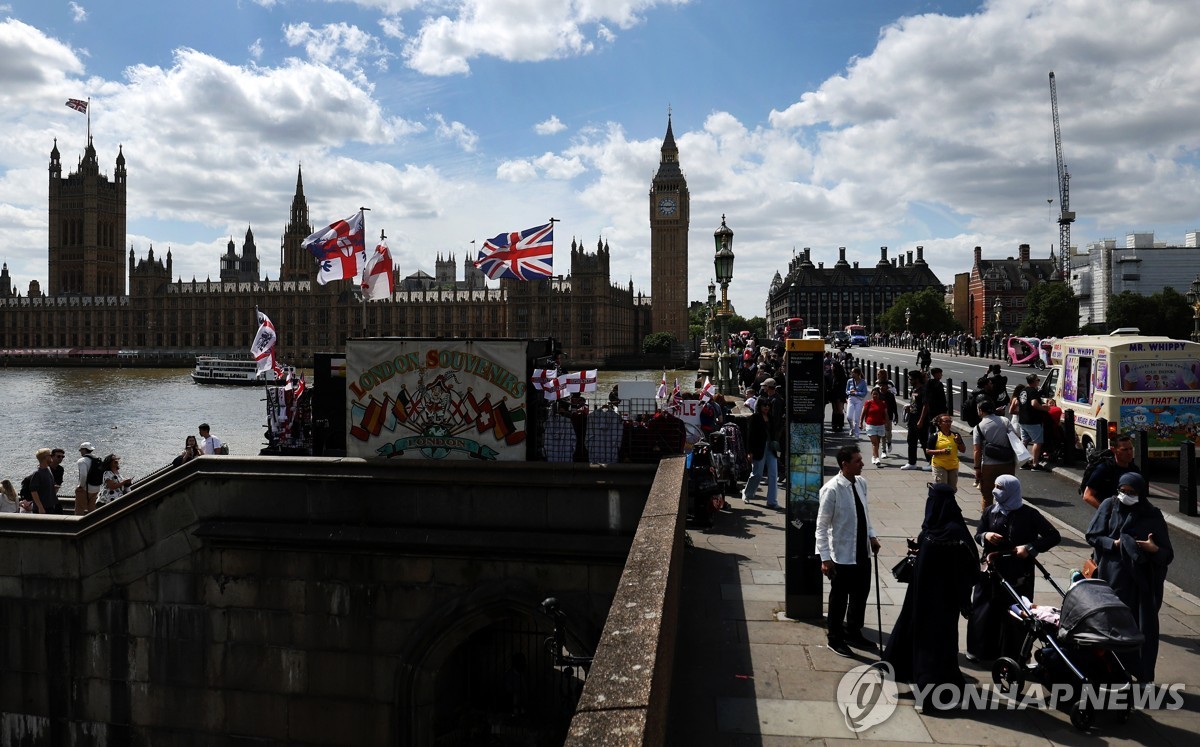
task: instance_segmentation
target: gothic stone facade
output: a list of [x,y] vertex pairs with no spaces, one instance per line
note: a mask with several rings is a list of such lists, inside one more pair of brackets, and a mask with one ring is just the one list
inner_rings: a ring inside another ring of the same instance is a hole
[[283,262],[278,281],[259,280],[257,248],[249,228],[240,256],[230,245],[222,259],[220,281],[173,280],[172,252],[156,258],[153,248],[140,260],[130,248],[126,263],[112,261],[125,241],[125,159],[119,154],[114,182],[100,174],[90,141],[77,172],[62,180],[57,143],[51,154],[49,293],[42,294],[35,280],[24,297],[13,292],[5,266],[0,297],[0,349],[97,349],[174,350],[181,354],[245,352],[257,328],[256,306],[272,317],[279,334],[279,356],[288,363],[309,365],[315,352],[341,349],[345,338],[364,335],[430,337],[554,337],[562,342],[571,366],[600,365],[610,357],[635,355],[650,327],[650,299],[610,282],[609,246],[601,240],[593,253],[572,240],[569,275],[530,282],[503,280],[498,288],[486,288],[474,267],[464,271],[464,281],[454,279],[454,260],[438,261],[437,276],[429,283],[399,282],[394,297],[362,305],[347,282],[319,286],[315,281],[314,261],[300,243],[312,230],[300,172],[282,245]]

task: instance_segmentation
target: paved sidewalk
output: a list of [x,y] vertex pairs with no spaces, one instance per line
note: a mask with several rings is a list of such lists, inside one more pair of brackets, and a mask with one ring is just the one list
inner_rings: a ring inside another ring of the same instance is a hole
[[[750,504],[731,496],[729,509],[715,518],[712,530],[688,529],[694,546],[687,550],[669,729],[670,745],[787,745],[854,742],[994,745],[1113,744],[1196,745],[1200,740],[1200,600],[1169,582],[1160,618],[1161,630],[1157,679],[1160,684],[1184,683],[1182,710],[1138,711],[1124,725],[1102,712],[1088,735],[1075,730],[1065,712],[1038,709],[955,712],[946,716],[918,713],[903,684],[897,710],[885,721],[857,735],[848,728],[835,700],[839,679],[852,667],[878,660],[865,651],[856,660],[839,657],[827,648],[823,620],[792,621],[784,617],[784,513],[766,508],[764,487]],[[898,614],[907,587],[891,578],[889,570],[905,551],[905,539],[919,532],[930,473],[899,470],[903,460],[891,457],[878,469],[867,463],[862,476],[869,482],[872,521],[883,545],[879,559],[883,629],[885,640]],[[1061,544],[1039,558],[1061,585],[1089,553],[1080,533],[1052,518],[1064,536]],[[972,530],[977,519],[978,495],[970,488],[973,477],[968,462],[960,479],[960,504]],[[967,680],[991,684],[991,673],[959,656]],[[1059,605],[1060,596],[1039,576],[1035,603]],[[850,439],[826,437],[826,478],[835,473],[833,453]],[[872,583],[865,634],[874,641],[877,634],[874,587]],[[965,650],[966,621],[959,626],[960,650]],[[865,440],[859,444],[869,458],[870,446]]]

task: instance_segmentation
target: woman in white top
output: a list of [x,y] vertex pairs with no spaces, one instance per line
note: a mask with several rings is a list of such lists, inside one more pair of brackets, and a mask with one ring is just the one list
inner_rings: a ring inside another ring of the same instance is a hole
[[127,493],[132,481],[121,476],[120,471],[120,457],[111,453],[104,461],[105,469],[102,488],[97,499],[97,505],[103,505],[113,501]]
[[19,513],[18,495],[11,481],[6,478],[0,482],[0,513]]

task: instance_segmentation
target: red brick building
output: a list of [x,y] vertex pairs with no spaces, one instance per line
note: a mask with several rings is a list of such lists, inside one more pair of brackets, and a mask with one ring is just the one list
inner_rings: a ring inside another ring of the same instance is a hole
[[1029,244],[1021,244],[1018,249],[1018,256],[1001,259],[982,259],[982,247],[974,247],[974,260],[969,279],[967,305],[968,311],[967,328],[974,337],[996,332],[997,316],[997,301],[999,301],[999,331],[1011,335],[1024,319],[1026,311],[1026,297],[1031,289],[1039,283],[1063,281],[1052,249],[1047,259],[1031,259]]

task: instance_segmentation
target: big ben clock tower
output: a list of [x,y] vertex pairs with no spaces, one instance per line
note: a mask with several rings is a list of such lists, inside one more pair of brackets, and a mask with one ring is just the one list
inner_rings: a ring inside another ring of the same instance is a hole
[[685,179],[680,169],[677,150],[669,114],[667,130],[661,149],[661,160],[649,193],[651,240],[651,268],[652,332],[671,332],[681,344],[688,342],[688,231],[690,216],[690,199]]

